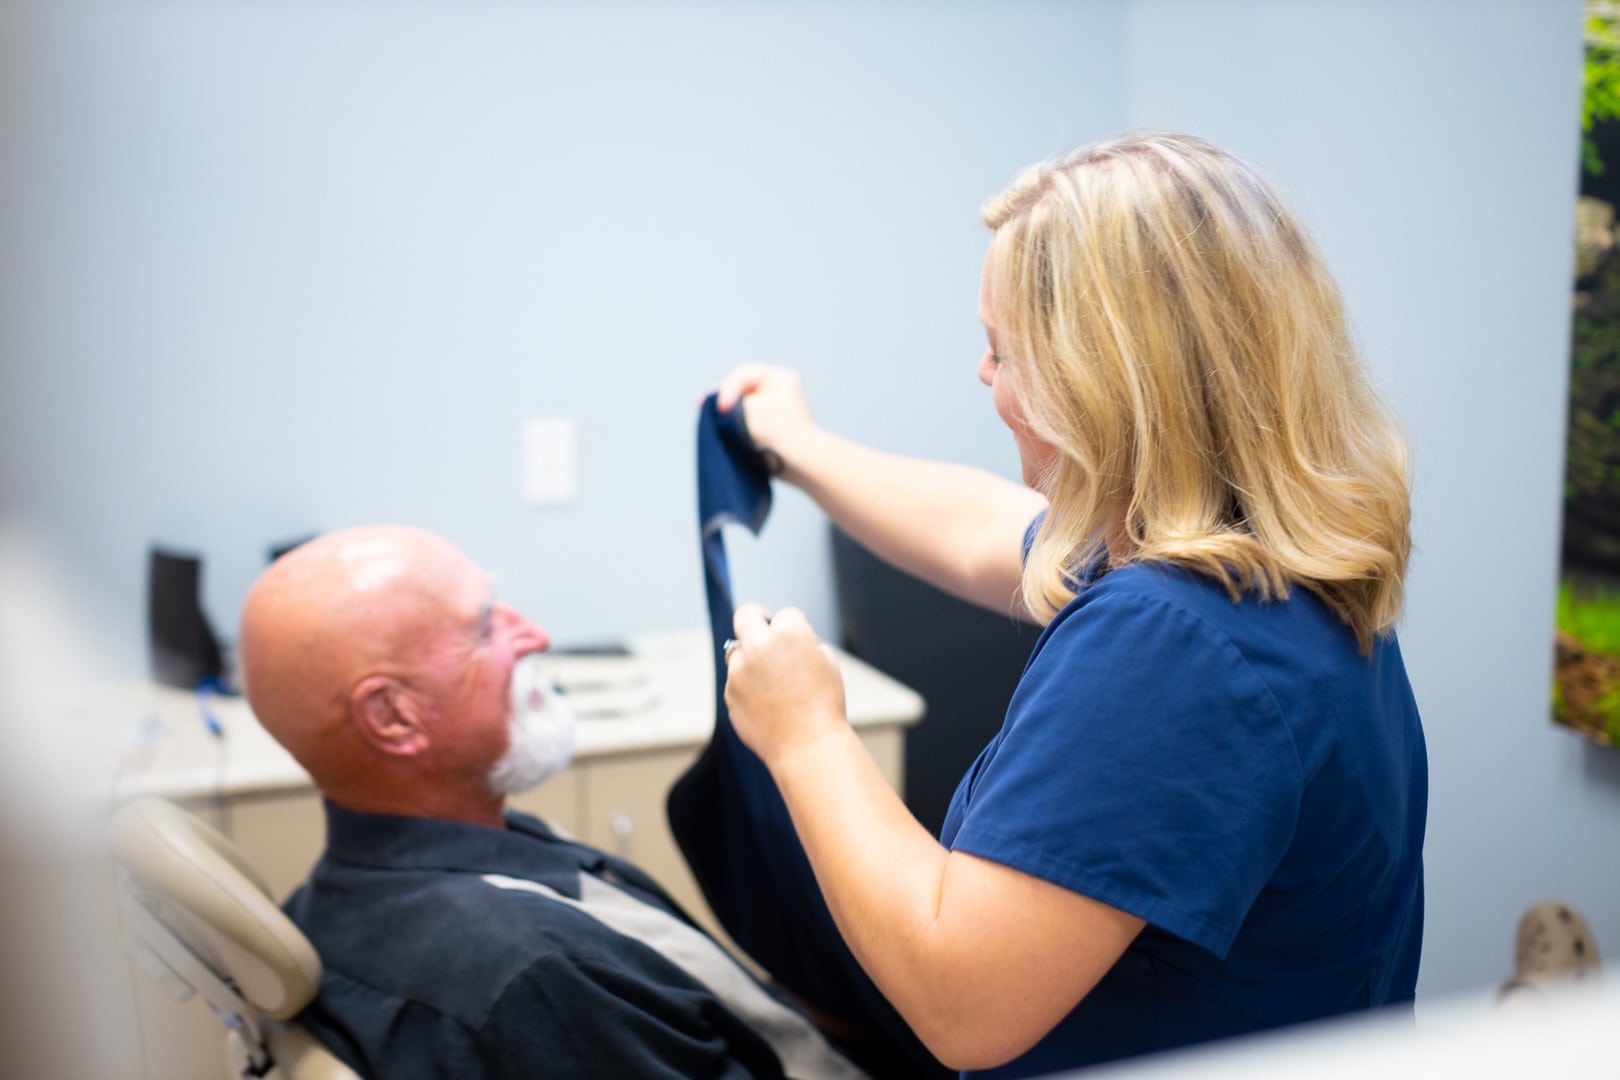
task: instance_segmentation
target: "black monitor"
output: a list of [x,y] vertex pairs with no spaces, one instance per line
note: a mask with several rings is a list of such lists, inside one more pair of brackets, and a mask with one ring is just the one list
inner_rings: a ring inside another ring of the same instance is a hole
[[831,541],[843,649],[915,689],[928,703],[924,722],[908,730],[905,743],[905,801],[918,820],[938,836],[952,794],[978,754],[1001,727],[1007,707],[1040,629],[957,599],[888,565],[835,527]]

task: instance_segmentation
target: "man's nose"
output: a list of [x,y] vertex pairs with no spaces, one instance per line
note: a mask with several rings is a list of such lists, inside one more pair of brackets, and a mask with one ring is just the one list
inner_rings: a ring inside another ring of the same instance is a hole
[[498,605],[503,617],[509,624],[513,651],[519,654],[542,651],[548,648],[550,644],[549,634],[510,606]]

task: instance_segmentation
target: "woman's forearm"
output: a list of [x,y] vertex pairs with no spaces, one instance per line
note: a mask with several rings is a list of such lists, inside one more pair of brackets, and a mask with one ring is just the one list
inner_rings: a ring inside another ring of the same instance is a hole
[[1018,598],[1022,535],[1031,519],[1046,505],[1042,496],[1026,487],[977,468],[883,453],[813,427],[782,448],[784,478],[810,495],[834,523],[881,558],[951,594],[996,611],[1022,614]]
[[853,730],[846,727],[771,766],[832,915],[848,945],[879,988],[929,1047],[939,1054],[936,1029],[948,1029],[933,994],[942,983],[932,936],[936,927],[948,852],[917,822],[891,788]]

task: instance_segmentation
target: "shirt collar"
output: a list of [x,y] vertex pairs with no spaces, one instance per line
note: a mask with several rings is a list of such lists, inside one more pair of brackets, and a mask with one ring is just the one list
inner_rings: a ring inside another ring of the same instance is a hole
[[345,864],[376,869],[441,870],[533,876],[537,862],[554,871],[560,862],[579,870],[596,871],[604,860],[599,852],[557,837],[544,823],[529,815],[508,810],[506,830],[437,818],[376,814],[353,811],[324,800],[327,828],[326,859]]

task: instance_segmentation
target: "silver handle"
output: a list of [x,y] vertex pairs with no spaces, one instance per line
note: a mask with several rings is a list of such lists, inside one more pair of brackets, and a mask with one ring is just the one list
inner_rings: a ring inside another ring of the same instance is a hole
[[610,820],[610,826],[615,838],[616,854],[625,859],[631,858],[633,822],[628,814],[620,812],[614,814]]

